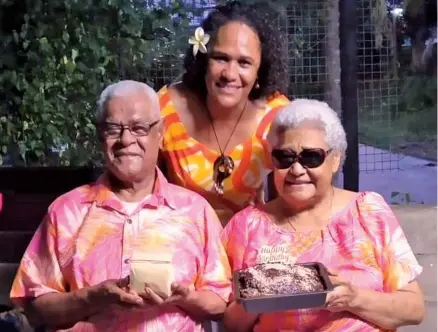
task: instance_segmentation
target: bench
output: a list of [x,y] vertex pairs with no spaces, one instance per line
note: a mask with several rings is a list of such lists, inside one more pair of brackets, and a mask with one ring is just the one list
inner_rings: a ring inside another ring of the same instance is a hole
[[12,281],[21,258],[33,235],[44,216],[48,207],[56,197],[78,186],[94,181],[102,171],[98,169],[80,168],[0,168],[0,203],[1,207],[0,212],[0,306],[10,305],[9,298],[9,293]]

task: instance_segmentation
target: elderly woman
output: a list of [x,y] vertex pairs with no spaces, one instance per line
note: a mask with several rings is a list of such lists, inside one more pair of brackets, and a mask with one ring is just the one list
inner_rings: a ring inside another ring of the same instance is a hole
[[[107,87],[102,93],[98,105],[98,127],[106,164],[106,172],[97,182],[85,185],[61,196],[50,207],[46,217],[38,229],[23,257],[11,291],[11,299],[24,309],[33,326],[43,325],[52,329],[68,328],[72,331],[202,331],[201,321],[223,314],[231,291],[228,260],[220,239],[221,225],[213,209],[201,196],[186,189],[170,184],[156,167],[159,145],[162,135],[162,123],[160,119],[158,98],[154,91],[145,84],[131,81],[123,81]],[[146,286],[137,293],[129,288],[132,257],[147,252],[158,260],[161,254],[166,254],[174,272],[174,278],[170,296],[160,296]]]
[[260,5],[248,5],[237,2],[230,2],[225,5],[219,6],[211,12],[189,41],[190,45],[184,63],[185,72],[181,82],[164,87],[159,91],[161,110],[164,121],[164,136],[162,152],[162,163],[167,168],[166,175],[171,182],[195,191],[200,194],[210,202],[224,225],[232,215],[246,206],[249,202],[262,199],[262,183],[271,169],[267,150],[266,137],[271,121],[281,107],[290,101],[282,94],[286,89],[287,75],[283,50],[285,39],[281,37],[274,18],[268,9]]
[[327,104],[312,100],[296,100],[277,114],[268,136],[272,158],[275,167],[274,178],[279,197],[263,206],[246,208],[234,216],[224,230],[223,241],[233,270],[251,267],[259,261],[260,249],[267,246],[272,248],[285,247],[297,263],[320,261],[329,269],[335,289],[327,295],[326,308],[267,313],[258,316],[246,313],[242,306],[234,302],[228,308],[225,315],[225,323],[230,331],[345,331],[371,331],[394,330],[403,325],[418,324],[422,321],[424,312],[423,296],[416,280],[422,269],[419,265],[396,218],[382,197],[374,192],[352,192],[332,187],[332,176],[342,165],[347,144],[344,130],[336,114]]

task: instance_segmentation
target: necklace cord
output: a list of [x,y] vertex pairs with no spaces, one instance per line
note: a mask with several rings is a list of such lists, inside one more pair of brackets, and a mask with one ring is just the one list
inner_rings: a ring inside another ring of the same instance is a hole
[[235,124],[225,145],[223,151],[220,145],[218,137],[214,126],[213,119],[209,110],[207,106],[206,107],[207,112],[214,135],[219,149],[222,156],[224,156],[228,145],[230,141],[233,136],[236,129],[246,109],[247,104],[248,100],[247,99],[242,110]]

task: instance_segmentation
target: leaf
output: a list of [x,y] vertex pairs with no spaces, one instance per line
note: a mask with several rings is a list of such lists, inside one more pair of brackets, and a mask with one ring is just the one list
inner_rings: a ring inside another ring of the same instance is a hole
[[70,37],[67,31],[63,31],[62,38],[63,40],[66,44],[69,43]]
[[42,113],[41,116],[43,122],[47,122],[51,119],[51,115],[47,113]]
[[79,53],[76,49],[72,49],[71,53],[72,53],[71,57],[74,62],[77,57],[78,57]]
[[49,124],[46,125],[46,130],[49,134],[53,135],[58,133],[58,131],[56,127],[49,123]]
[[26,155],[27,149],[24,142],[23,141],[19,141],[21,142],[18,142],[19,152],[19,154],[22,160],[26,163]]
[[11,74],[11,75],[10,79],[12,84],[15,85],[17,84],[17,75],[16,71],[12,71]]
[[[101,163],[101,157],[95,140],[94,111],[96,100],[104,87],[120,79],[122,74],[140,81],[147,81],[151,68],[158,70],[153,77],[167,78],[168,73],[164,72],[178,54],[185,53],[186,43],[175,39],[179,35],[174,28],[183,33],[190,22],[187,17],[192,11],[183,1],[169,2],[156,11],[146,7],[143,0],[124,1],[119,0],[103,1],[80,0],[43,1],[37,0],[18,14],[24,18],[21,27],[14,32],[4,32],[1,37],[2,53],[0,59],[0,85],[5,87],[14,109],[20,116],[8,118],[3,112],[4,108],[0,111],[0,154],[5,146],[14,146],[17,152],[12,157],[11,148],[7,153],[12,165],[24,165],[32,155],[32,165],[87,165]],[[47,147],[58,146],[76,139],[76,147],[71,146],[61,157],[47,155]],[[158,26],[170,33],[153,35],[153,29]],[[176,26],[172,15],[181,17]],[[160,59],[159,66],[155,66],[154,58]],[[153,83],[158,84],[156,78]]]

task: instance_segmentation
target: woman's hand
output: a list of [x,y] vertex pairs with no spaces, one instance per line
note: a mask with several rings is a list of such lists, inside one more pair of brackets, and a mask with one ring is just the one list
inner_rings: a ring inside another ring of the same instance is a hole
[[247,312],[242,305],[231,299],[231,301],[225,312],[224,320],[224,324],[227,331],[242,332],[253,331],[256,324],[258,320],[260,315],[256,314],[252,314]]
[[334,290],[327,294],[326,305],[326,309],[330,311],[336,312],[343,311],[348,311],[354,307],[354,304],[357,298],[358,291],[357,288],[343,278],[332,272],[329,272],[329,277],[331,281],[334,286]]
[[327,295],[326,305],[328,310],[336,312],[341,311],[347,311],[362,318],[364,320],[374,324],[386,330],[395,330],[402,326],[409,325],[417,325],[421,323],[424,318],[424,299],[421,290],[416,281],[413,281],[396,291],[390,292],[376,291],[368,289],[355,287],[344,279],[333,273],[329,273],[329,277],[335,287],[335,289]]

